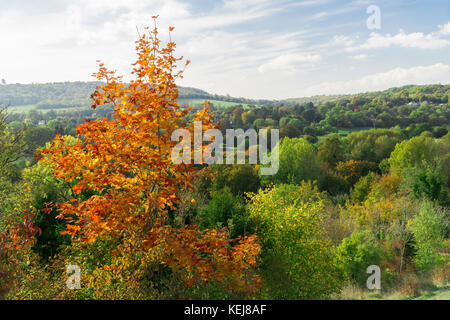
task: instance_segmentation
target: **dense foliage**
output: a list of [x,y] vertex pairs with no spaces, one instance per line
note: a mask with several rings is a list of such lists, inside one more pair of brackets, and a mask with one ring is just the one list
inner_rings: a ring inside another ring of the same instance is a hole
[[[96,82],[0,86],[0,101],[13,107],[11,112],[0,110],[0,297],[8,299],[315,299],[340,298],[347,287],[365,288],[368,265],[379,265],[382,273],[382,291],[399,290],[409,296],[418,294],[421,288],[417,279],[442,285],[449,284],[450,132],[449,85],[406,86],[380,92],[279,101],[259,101],[211,95],[197,89],[176,87],[175,81],[182,76],[181,60],[173,56],[175,43],[160,44],[156,27],[136,41],[138,58],[133,71],[136,80],[127,83],[100,64]],[[271,176],[260,175],[260,164],[175,165],[171,160],[171,133],[180,127],[191,131],[193,120],[202,120],[204,129],[216,127],[223,131],[230,128],[280,129],[278,173]],[[202,98],[234,102],[230,107],[185,108],[180,100]],[[66,265],[78,265],[81,270],[81,288],[72,291],[66,285]],[[27,104],[36,105],[34,109],[20,113],[14,107]]]

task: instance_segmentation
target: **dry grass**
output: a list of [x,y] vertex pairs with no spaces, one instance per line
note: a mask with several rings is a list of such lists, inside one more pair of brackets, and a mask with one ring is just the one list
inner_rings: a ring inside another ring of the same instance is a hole
[[350,283],[345,286],[340,293],[331,297],[332,299],[341,300],[396,300],[419,299],[446,299],[450,294],[450,270],[449,266],[446,266],[434,269],[430,276],[419,276],[413,273],[404,274],[399,280],[398,285],[388,288],[383,288],[380,290],[369,290]]
[[439,285],[445,285],[449,283],[450,283],[450,266],[447,264],[441,267],[437,268],[434,269],[432,273],[432,280],[434,284]]

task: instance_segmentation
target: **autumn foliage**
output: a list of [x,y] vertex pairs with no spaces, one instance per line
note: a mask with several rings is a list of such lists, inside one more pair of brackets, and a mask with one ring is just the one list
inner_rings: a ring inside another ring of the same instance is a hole
[[[102,105],[110,105],[113,109],[111,117],[93,121],[88,120],[77,128],[78,141],[66,141],[65,137],[57,136],[49,148],[42,151],[40,159],[52,167],[55,177],[63,179],[72,185],[73,199],[58,204],[59,218],[67,220],[65,233],[71,235],[72,241],[89,244],[101,239],[113,239],[117,245],[111,254],[117,259],[129,259],[133,256],[138,256],[142,263],[163,266],[178,275],[188,288],[198,282],[226,282],[230,284],[230,290],[238,292],[251,292],[257,289],[258,280],[252,271],[260,249],[254,236],[229,241],[227,230],[212,230],[200,231],[195,225],[177,226],[170,223],[167,213],[177,208],[179,188],[192,186],[196,172],[196,166],[183,164],[175,165],[170,158],[172,149],[177,142],[171,141],[172,131],[181,128],[192,129],[185,119],[189,109],[181,109],[177,102],[178,90],[175,81],[181,78],[188,59],[180,70],[181,58],[174,57],[175,43],[170,41],[164,47],[160,42],[155,21],[155,28],[146,30],[136,43],[137,58],[132,73],[136,78],[128,84],[101,63],[95,77],[104,83],[92,95],[93,103],[92,108]],[[212,116],[207,107],[193,116],[193,120],[202,121],[205,129],[212,127],[211,120]],[[102,266],[101,270],[112,270],[114,262],[109,266]]]
[[20,285],[20,278],[26,273],[26,269],[22,266],[29,264],[30,255],[29,250],[35,242],[36,236],[42,231],[34,225],[33,220],[36,213],[30,206],[30,191],[29,187],[25,185],[27,192],[20,195],[24,197],[22,203],[17,203],[13,211],[17,214],[7,216],[3,222],[5,224],[4,228],[0,229],[0,297],[8,292],[9,288]]

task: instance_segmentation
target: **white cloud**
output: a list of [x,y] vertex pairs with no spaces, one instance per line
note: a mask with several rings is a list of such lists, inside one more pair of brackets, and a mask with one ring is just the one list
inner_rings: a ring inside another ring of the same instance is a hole
[[368,58],[368,55],[364,54],[358,54],[360,55],[356,55],[350,56],[351,59],[360,61],[365,60]]
[[270,5],[271,1],[272,0],[248,0],[244,1],[240,0],[225,0],[224,3],[224,8],[228,8],[241,10],[246,9],[250,7],[265,6]]
[[[97,68],[96,60],[102,60],[108,68],[115,69],[128,80],[127,76],[135,59],[134,42],[137,38],[136,26],[144,33],[143,26],[152,25],[151,16],[159,13],[158,25],[163,43],[168,39],[168,25],[176,27],[171,37],[177,44],[176,54],[192,61],[179,85],[198,87],[215,93],[254,98],[279,98],[305,94],[303,89],[313,84],[332,79],[349,79],[356,74],[361,77],[362,67],[373,70],[374,66],[353,62],[366,59],[369,52],[363,51],[347,52],[348,48],[363,50],[362,46],[389,47],[383,58],[383,66],[387,69],[397,66],[398,49],[399,45],[431,48],[447,45],[450,23],[444,23],[432,33],[379,35],[382,39],[371,36],[367,42],[358,37],[354,27],[365,20],[365,0],[349,1],[347,6],[333,0],[217,0],[204,6],[189,0],[69,0],[63,1],[41,0],[37,11],[23,1],[6,1],[0,12],[0,50],[3,62],[0,66],[0,77],[10,82],[32,82],[93,80],[91,75]],[[423,57],[408,55],[402,62],[409,65],[427,64],[420,61]],[[422,20],[417,23],[417,30],[426,25],[427,21]],[[445,58],[429,57],[434,60],[450,64]],[[354,19],[347,18],[350,11],[355,13]],[[370,52],[370,57],[376,57],[376,53]],[[323,20],[333,18],[332,23]],[[333,2],[331,6],[321,6]]]
[[321,56],[316,54],[285,54],[281,55],[270,61],[261,65],[258,69],[259,72],[264,73],[272,71],[288,71],[295,72],[299,67],[306,66],[311,66],[316,64],[321,61]]
[[397,34],[392,36],[388,34],[384,36],[380,34],[375,33],[371,33],[370,37],[365,44],[360,47],[364,49],[384,48],[389,47],[395,45],[402,47],[416,48],[425,49],[437,49],[445,47],[450,44],[450,40],[441,39],[433,34],[425,34],[421,32],[416,32],[407,34],[402,30]]
[[305,90],[308,95],[327,94],[346,94],[382,90],[392,87],[414,84],[450,83],[450,66],[443,63],[438,63],[428,66],[419,66],[408,68],[402,68],[398,67],[388,71],[365,76],[361,78],[346,81],[332,82],[325,82],[310,87]]
[[330,45],[341,46],[346,46],[346,47],[350,46],[355,42],[350,37],[341,35],[337,35],[335,36],[334,36],[330,43]]
[[292,3],[291,6],[299,7],[314,6],[326,4],[335,1],[333,0],[302,0],[304,1],[296,2]]
[[[245,2],[246,11],[237,5],[243,1],[228,2],[223,6],[216,7],[206,14],[194,12],[189,2],[178,0],[151,0],[147,1],[135,0],[124,1],[120,0],[73,0],[65,6],[52,10],[31,15],[25,11],[6,8],[0,12],[0,49],[4,63],[0,71],[9,82],[33,82],[89,80],[92,72],[96,70],[96,60],[101,59],[107,67],[117,69],[119,74],[127,74],[131,68],[131,63],[135,61],[134,42],[137,38],[136,26],[144,33],[143,26],[152,25],[151,16],[156,14],[160,16],[158,23],[162,40],[167,40],[167,27],[176,26],[172,36],[180,49],[178,53],[189,57],[193,62],[196,57],[197,66],[215,63],[213,55],[223,53],[235,57],[241,55],[248,57],[255,50],[250,50],[247,39],[256,38],[256,34],[247,34],[245,39],[242,32],[226,32],[219,29],[268,16],[277,11],[276,1],[259,1]],[[277,38],[272,34],[267,38]]]
[[448,23],[444,25],[440,25],[439,28],[439,33],[443,35],[450,35],[450,20]]
[[405,33],[405,30],[400,30],[396,35],[386,34],[384,35],[376,32],[372,32],[367,40],[360,45],[347,47],[347,51],[352,52],[361,49],[370,49],[387,48],[397,46],[407,48],[432,49],[441,49],[450,46],[450,40],[440,38],[444,35],[450,34],[450,21],[446,24],[438,27],[438,31],[427,34],[420,32]]
[[324,20],[327,18],[340,15],[346,14],[348,13],[359,9],[358,6],[351,5],[347,5],[342,7],[338,9],[323,11],[314,14],[306,18],[307,21],[317,21]]

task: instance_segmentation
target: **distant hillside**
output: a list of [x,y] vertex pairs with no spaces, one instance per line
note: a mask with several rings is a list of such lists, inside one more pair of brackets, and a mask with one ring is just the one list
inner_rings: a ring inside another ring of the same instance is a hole
[[316,105],[324,103],[330,101],[334,101],[348,97],[347,95],[319,95],[317,96],[308,97],[294,98],[288,98],[290,99],[281,100],[282,103],[286,103],[290,104],[294,103],[295,104],[301,104],[299,105],[305,104],[311,102]]
[[[100,82],[93,81],[91,82],[64,82],[50,83],[28,84],[14,84],[0,85],[0,102],[12,106],[28,105],[33,104],[37,105],[44,104],[59,104],[69,106],[76,106],[87,105],[91,103],[90,96],[95,90],[97,86],[103,84]],[[180,98],[204,98],[212,95],[200,89],[185,87],[180,87]]]
[[[101,82],[66,82],[35,84],[14,84],[0,85],[0,104],[6,105],[12,107],[25,106],[29,106],[36,109],[64,109],[76,107],[87,107],[91,105],[90,96]],[[265,100],[258,101],[242,98],[235,98],[227,96],[215,95],[200,89],[188,87],[179,87],[179,99],[182,104],[188,103],[192,100],[215,100],[217,105],[219,101],[225,101],[224,105],[233,104],[259,104],[263,102],[268,103],[271,101]],[[19,108],[11,108],[14,110]]]
[[450,85],[434,84],[432,85],[408,85],[400,87],[395,87],[387,89],[388,90],[367,92],[355,94],[337,95],[324,95],[308,97],[294,98],[286,99],[278,102],[284,104],[299,104],[301,105],[310,102],[314,103],[316,106],[327,102],[337,102],[341,101],[343,102],[354,99],[391,99],[394,97],[405,99],[409,101],[420,101],[441,102],[445,102],[448,100],[442,101],[442,97],[447,96],[450,90]]
[[[282,100],[257,100],[212,94],[200,89],[188,87],[179,87],[179,103],[184,106],[190,105],[197,106],[208,100],[212,102],[215,107],[227,107],[239,105],[246,109],[256,106],[268,105],[283,106],[304,105],[311,102],[317,106],[328,102],[336,104],[345,104],[351,100],[358,100],[369,101],[373,99],[387,99],[391,101],[397,99],[407,102],[411,101],[447,102],[450,85],[411,85],[393,88],[387,90],[348,95],[324,95],[309,97],[294,98]],[[0,85],[0,105],[9,106],[12,112],[26,112],[33,109],[40,110],[51,110],[79,108],[88,108],[91,104],[90,96],[101,82],[90,81],[92,82],[66,82],[35,84],[14,84]]]

